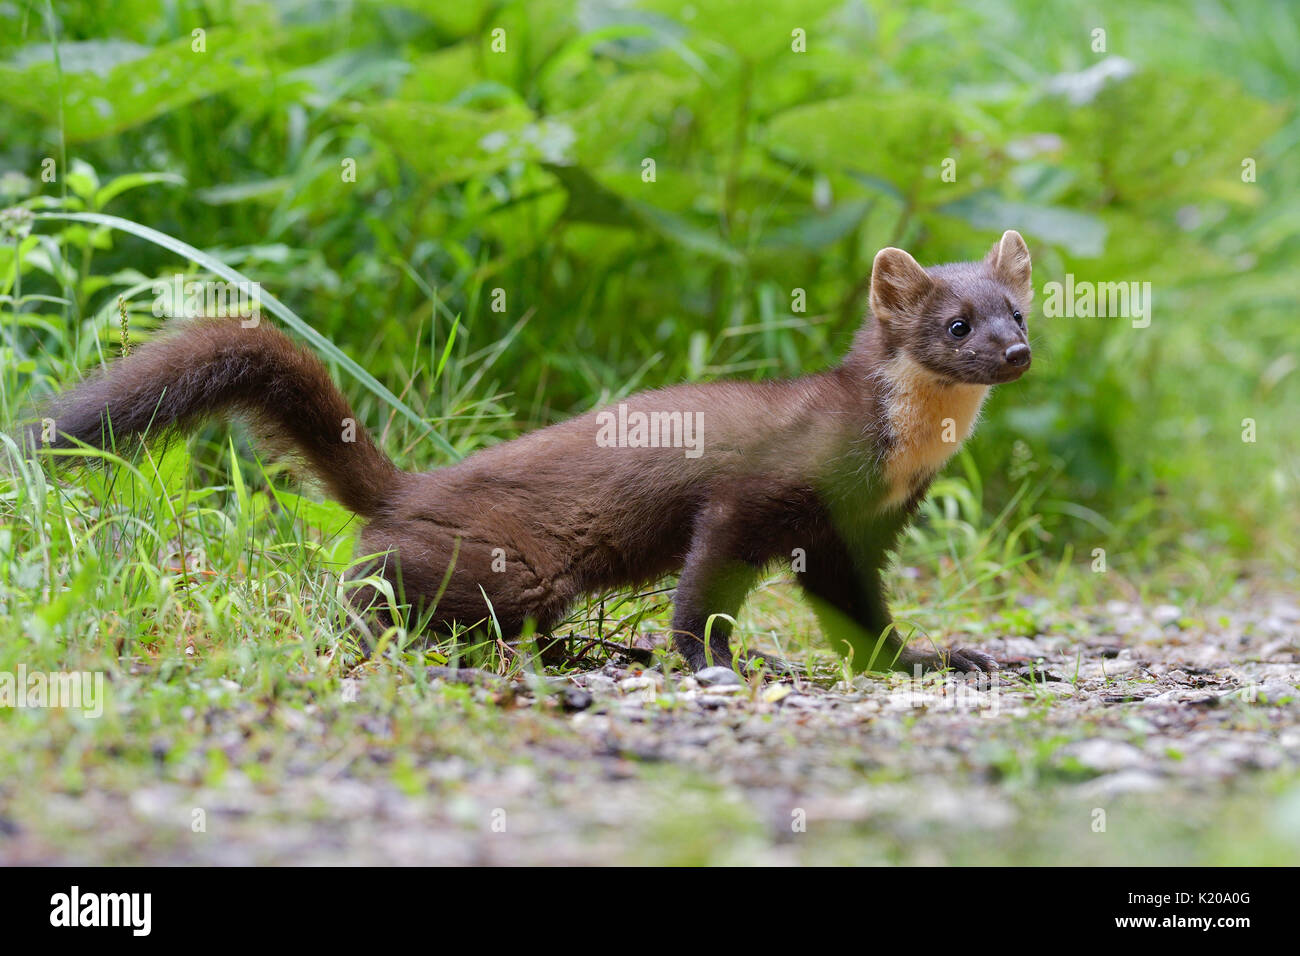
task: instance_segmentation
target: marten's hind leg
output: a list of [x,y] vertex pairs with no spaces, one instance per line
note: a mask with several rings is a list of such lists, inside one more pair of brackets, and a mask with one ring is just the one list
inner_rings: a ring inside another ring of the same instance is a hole
[[[564,576],[549,576],[535,569],[518,549],[461,536],[434,522],[419,521],[392,528],[378,524],[368,527],[361,537],[361,553],[378,555],[358,571],[360,575],[377,574],[390,583],[397,603],[410,605],[412,623],[425,618],[431,629],[448,629],[454,624],[483,633],[509,642],[517,639],[531,620],[534,632],[545,636],[561,620],[576,592]],[[377,597],[373,588],[358,588],[357,600],[371,606],[379,624],[392,624],[385,597]]]

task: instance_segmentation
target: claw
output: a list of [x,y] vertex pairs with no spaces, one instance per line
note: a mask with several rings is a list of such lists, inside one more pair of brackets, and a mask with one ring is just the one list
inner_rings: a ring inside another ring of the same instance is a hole
[[999,670],[1000,666],[996,660],[984,652],[967,648],[959,648],[951,651],[948,657],[948,666],[954,670],[965,673],[975,672],[992,674]]

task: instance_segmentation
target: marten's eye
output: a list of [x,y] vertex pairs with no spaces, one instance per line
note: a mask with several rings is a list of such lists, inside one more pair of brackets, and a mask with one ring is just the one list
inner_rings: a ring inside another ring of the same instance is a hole
[[951,322],[948,328],[949,333],[957,338],[963,338],[969,334],[971,330],[970,325],[964,320],[958,319]]
[[1013,318],[1017,323],[1023,327],[1024,323],[1023,317],[1021,312],[1017,310],[1013,312]]

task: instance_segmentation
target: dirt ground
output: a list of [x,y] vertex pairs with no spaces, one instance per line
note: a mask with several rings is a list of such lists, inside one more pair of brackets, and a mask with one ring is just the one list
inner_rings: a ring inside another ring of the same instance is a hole
[[1118,604],[1060,613],[1047,634],[981,642],[1005,667],[994,680],[894,675],[843,682],[830,672],[720,687],[662,674],[617,656],[600,668],[568,677],[518,680],[432,669],[419,682],[349,679],[336,699],[275,703],[231,685],[198,689],[189,738],[165,727],[137,743],[126,720],[118,753],[101,741],[69,771],[78,731],[72,722],[31,743],[31,778],[0,781],[0,863],[412,864],[619,863],[1295,863],[1300,850],[1300,605],[1284,597],[1186,616],[1177,607]]

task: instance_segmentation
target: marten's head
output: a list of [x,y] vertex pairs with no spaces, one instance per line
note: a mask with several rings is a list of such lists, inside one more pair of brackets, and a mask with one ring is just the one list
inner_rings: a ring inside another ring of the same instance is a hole
[[1027,337],[1027,319],[1033,295],[1030,254],[1020,233],[1009,229],[981,261],[922,268],[912,256],[899,248],[884,248],[875,256],[870,285],[870,306],[891,351],[903,353],[944,382],[986,385],[1006,383],[1019,378],[1030,365],[1031,353]]

